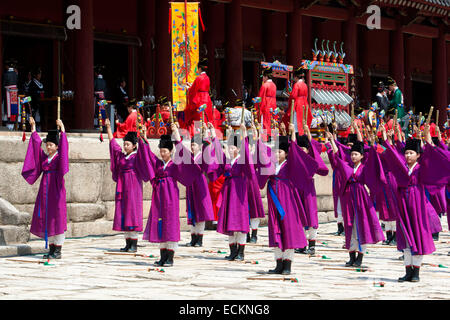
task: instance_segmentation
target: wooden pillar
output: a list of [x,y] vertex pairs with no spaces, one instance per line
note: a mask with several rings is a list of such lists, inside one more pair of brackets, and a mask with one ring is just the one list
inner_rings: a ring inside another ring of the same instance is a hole
[[221,27],[219,24],[219,20],[214,18],[218,13],[219,9],[223,7],[219,4],[209,1],[204,4],[206,15],[202,16],[205,21],[205,37],[207,50],[208,68],[208,73],[210,80],[210,85],[211,89],[215,88],[218,95],[220,88],[216,71],[215,50],[217,47],[217,42],[216,38],[220,31]]
[[167,96],[171,102],[172,99],[171,82],[171,36],[168,30],[168,17],[170,5],[167,0],[158,0],[156,3],[156,62],[155,89],[155,97],[163,96]]
[[77,0],[76,4],[80,6],[81,12],[81,29],[75,30],[73,34],[75,39],[74,71],[75,75],[74,88],[75,93],[74,104],[75,109],[73,113],[74,121],[74,129],[93,129],[94,111],[93,66],[94,59],[93,36],[93,5],[91,0]]
[[368,51],[370,35],[370,30],[364,27],[359,30],[361,42],[360,40],[359,47],[359,51],[360,55],[359,58],[360,62],[360,66],[362,70],[362,76],[360,84],[360,99],[363,106],[367,106],[371,105],[372,100],[371,93],[371,78],[369,74],[369,68]]
[[405,72],[404,59],[404,37],[401,24],[397,20],[396,25],[396,29],[390,32],[390,76],[396,81],[397,85],[402,92],[404,91],[404,76]]
[[130,45],[128,47],[128,77],[127,81],[128,89],[128,95],[137,99],[135,100],[140,100],[141,94],[141,92],[137,93],[136,90],[136,69],[135,64],[136,60],[135,55],[135,47]]
[[239,98],[242,98],[243,72],[243,50],[242,27],[242,13],[241,0],[233,0],[232,2],[226,5],[226,31],[225,40],[226,46],[225,50],[226,68],[226,84],[227,92],[223,93],[232,101],[235,101],[235,97],[231,90],[232,88],[234,90]]
[[302,50],[303,50],[302,54],[302,58],[305,59],[312,59],[312,55],[313,41],[314,41],[312,31],[313,33],[312,22],[312,17],[308,16],[302,16]]
[[[438,28],[439,28],[439,33],[438,38],[433,39],[432,50],[432,66],[433,72],[432,76],[433,82],[433,89],[432,93],[433,95],[432,102],[435,110],[439,110],[439,122],[442,126],[446,118],[446,109],[448,102],[448,93],[447,89],[448,85],[447,66],[447,58],[445,34],[445,26],[441,23]],[[435,112],[432,117],[435,118]]]
[[344,51],[346,54],[344,61],[345,64],[349,64],[353,65],[356,70],[359,65],[358,60],[358,47],[357,30],[357,26],[356,19],[354,14],[354,10],[350,10],[351,12],[351,16],[348,20],[343,23],[343,31]]
[[277,54],[274,48],[272,39],[277,36],[274,32],[275,29],[274,24],[276,23],[274,17],[275,13],[271,11],[264,10],[262,14],[263,18],[263,31],[262,35],[263,37],[262,41],[263,45],[263,50],[265,57],[266,61],[270,62],[274,62],[274,56]]
[[[142,47],[137,50],[139,51],[138,58],[138,72],[137,70],[138,87],[137,94],[140,96],[148,94],[149,87],[154,85],[154,74],[155,62],[154,51],[152,48],[152,38],[154,41],[156,27],[155,22],[155,13],[156,7],[155,0],[139,0],[138,6],[139,32],[142,42]],[[142,90],[142,81],[144,81],[144,93]]]
[[405,76],[404,81],[404,90],[403,90],[405,110],[413,110],[412,78],[411,57],[411,42],[414,36],[410,35],[404,35],[404,72]]
[[293,12],[288,14],[288,28],[287,32],[288,36],[287,48],[287,65],[294,65],[294,68],[299,66],[303,55],[302,36],[303,27],[302,24],[302,16],[300,13],[300,9],[295,8]]

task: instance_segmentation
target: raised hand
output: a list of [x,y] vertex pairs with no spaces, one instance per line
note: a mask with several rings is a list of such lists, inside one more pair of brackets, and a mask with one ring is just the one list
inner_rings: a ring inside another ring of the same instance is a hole
[[29,119],[29,123],[31,127],[31,132],[35,132],[36,130],[36,126],[34,118],[30,116]]
[[56,121],[56,125],[60,128],[61,132],[65,132],[65,128],[63,123],[61,119],[57,119]]

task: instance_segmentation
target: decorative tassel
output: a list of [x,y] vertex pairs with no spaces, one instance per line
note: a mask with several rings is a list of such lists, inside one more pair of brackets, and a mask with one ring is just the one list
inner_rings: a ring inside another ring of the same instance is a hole
[[157,226],[158,232],[158,237],[161,238],[162,236],[162,218],[159,218],[158,221],[158,228]]
[[26,138],[25,130],[24,132],[23,130],[22,141],[25,142]]
[[169,18],[168,31],[170,35],[171,32],[171,25],[172,21],[171,14],[171,8],[169,8]]
[[102,133],[100,133],[100,137],[99,138],[102,143],[103,141],[103,137]]

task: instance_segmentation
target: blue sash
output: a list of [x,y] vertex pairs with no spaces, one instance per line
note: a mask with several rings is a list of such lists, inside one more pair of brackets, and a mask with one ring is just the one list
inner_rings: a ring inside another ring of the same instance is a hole
[[283,220],[285,215],[285,212],[279,200],[272,187],[270,183],[268,183],[268,189],[271,196],[273,202],[276,207],[279,214],[280,214],[281,220]]

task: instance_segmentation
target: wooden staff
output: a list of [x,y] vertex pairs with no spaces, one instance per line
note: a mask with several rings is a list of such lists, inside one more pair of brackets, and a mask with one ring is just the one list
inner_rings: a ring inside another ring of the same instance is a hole
[[273,280],[271,281],[275,280],[280,281],[278,280],[284,281],[288,281],[297,283],[299,282],[297,278],[283,277],[279,278],[268,278],[252,277],[248,277],[247,280]]
[[439,126],[439,110],[436,110],[436,121],[435,122],[436,126]]
[[[60,96],[58,96],[57,99],[57,120],[60,120]],[[60,130],[60,128],[58,125],[58,130]]]
[[434,108],[432,105],[430,108],[430,110],[428,114],[427,121],[426,119],[426,124],[428,124],[429,126],[431,119],[431,118]]
[[[294,122],[294,110],[295,100],[293,99],[291,104],[290,115],[290,124],[293,124]],[[290,129],[289,131],[289,135],[293,134],[292,133]]]
[[22,262],[27,263],[40,264],[49,265],[48,261],[40,261],[42,260],[34,261],[28,260],[12,259],[7,259],[5,260],[16,262]]
[[122,255],[138,257],[153,257],[153,255],[148,256],[143,254],[136,253],[122,252],[104,252],[104,254],[115,255]]
[[244,103],[242,106],[241,121],[241,125],[244,124],[244,120],[245,108]]
[[420,128],[422,116],[422,112],[419,113],[418,125],[417,126],[420,132]]
[[124,269],[119,269],[117,270],[124,271],[148,271],[146,272],[154,271],[162,273],[165,273],[164,269],[156,268],[139,269],[132,269],[122,268]]
[[173,123],[174,121],[173,113],[172,108],[171,102],[169,102],[170,116],[170,123]]
[[360,267],[362,268],[357,268],[339,267],[325,267],[322,269],[327,270],[350,270],[360,272],[373,272],[373,270],[368,268]]

